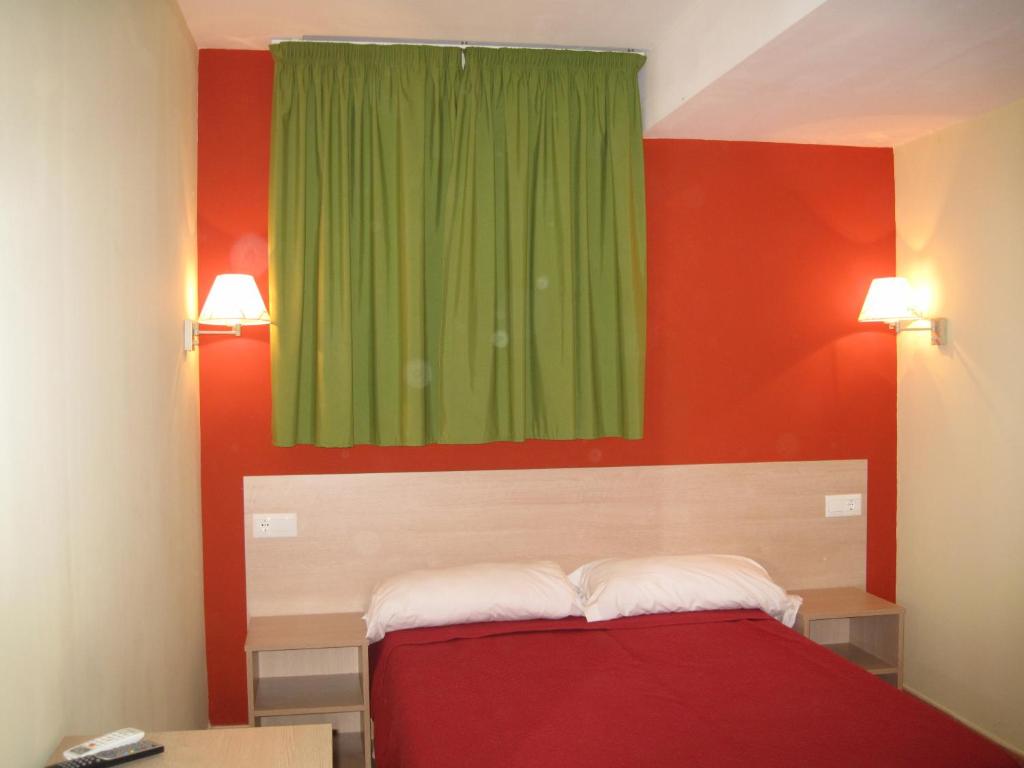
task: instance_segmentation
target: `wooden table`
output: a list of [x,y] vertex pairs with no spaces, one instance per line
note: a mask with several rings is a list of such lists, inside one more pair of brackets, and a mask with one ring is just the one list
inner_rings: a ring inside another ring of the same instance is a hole
[[[145,738],[165,746],[164,754],[124,764],[132,768],[241,768],[332,768],[332,740],[331,727],[326,724],[253,728],[228,728],[196,731],[148,732]],[[63,761],[62,752],[69,747],[83,742],[92,736],[70,736],[63,739],[47,764]]]

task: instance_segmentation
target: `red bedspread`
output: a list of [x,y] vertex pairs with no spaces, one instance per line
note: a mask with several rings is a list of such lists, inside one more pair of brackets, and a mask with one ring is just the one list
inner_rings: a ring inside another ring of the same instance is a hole
[[577,619],[476,624],[393,632],[373,647],[372,703],[378,768],[503,768],[599,768],[665,766],[851,766],[1008,767],[1018,765],[1007,753],[938,711],[862,671],[758,611],[717,611],[635,617],[593,624]]

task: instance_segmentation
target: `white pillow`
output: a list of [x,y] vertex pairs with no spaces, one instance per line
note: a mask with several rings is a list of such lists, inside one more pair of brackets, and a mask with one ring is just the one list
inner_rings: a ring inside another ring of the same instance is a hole
[[732,555],[694,555],[690,556],[658,556],[630,559],[606,559],[587,563],[569,575],[569,579],[578,589],[587,621],[599,621],[644,614],[724,609],[761,609],[789,627],[793,626],[802,598],[789,595],[772,580],[764,568],[749,558]]
[[365,617],[369,642],[375,642],[392,630],[486,621],[565,618],[582,615],[576,592],[559,566],[551,561],[522,563],[485,563],[444,569],[411,571],[385,580],[375,588]]

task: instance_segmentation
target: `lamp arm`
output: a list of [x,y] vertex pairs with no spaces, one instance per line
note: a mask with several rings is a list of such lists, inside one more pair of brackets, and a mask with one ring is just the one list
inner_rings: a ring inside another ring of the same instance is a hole
[[197,330],[195,335],[229,335],[240,336],[241,328],[239,324],[233,325],[231,330],[220,331],[202,330]]
[[187,352],[196,349],[198,345],[200,335],[226,335],[241,336],[241,324],[236,324],[229,330],[218,331],[206,330],[201,330],[198,321],[185,319],[183,329],[183,349]]
[[929,331],[931,334],[931,344],[937,346],[945,345],[947,336],[946,327],[947,322],[945,318],[938,317],[934,318],[929,318],[916,312],[914,313],[919,315],[919,320],[909,321],[909,323],[920,322],[922,321],[928,323],[925,325],[903,325],[901,321],[889,324],[897,334],[906,331]]

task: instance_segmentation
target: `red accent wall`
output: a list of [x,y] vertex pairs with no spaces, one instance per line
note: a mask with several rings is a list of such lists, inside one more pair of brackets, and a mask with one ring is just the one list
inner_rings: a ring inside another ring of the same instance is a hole
[[[868,458],[869,470],[868,587],[891,599],[895,587],[896,441],[895,339],[882,325],[858,325],[856,317],[871,278],[895,273],[893,157],[890,150],[800,145],[670,140],[645,141],[648,220],[649,310],[645,437],[641,440],[543,441],[464,446],[322,448],[273,448],[270,439],[269,343],[266,328],[246,329],[241,337],[203,337],[200,353],[202,484],[207,649],[211,723],[228,724],[246,720],[245,666],[242,652],[245,630],[242,477],[248,474],[326,473]],[[273,65],[268,52],[200,51],[198,192],[199,296],[204,299],[216,273],[252,272],[266,297],[267,170]]]

